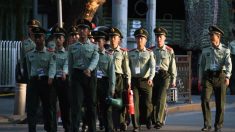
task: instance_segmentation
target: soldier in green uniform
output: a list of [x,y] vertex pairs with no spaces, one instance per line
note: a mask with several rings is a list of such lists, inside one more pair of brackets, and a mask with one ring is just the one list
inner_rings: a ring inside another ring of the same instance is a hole
[[68,76],[68,53],[63,46],[65,39],[66,32],[63,28],[57,27],[52,31],[52,33],[56,41],[55,53],[56,57],[56,74],[55,76],[53,85],[56,91],[56,95],[58,96],[59,104],[60,108],[61,116],[63,127],[65,130],[65,132],[69,132],[70,130],[71,121],[70,120],[70,110],[69,97]]
[[224,117],[224,109],[226,101],[226,89],[229,84],[229,80],[231,75],[232,65],[230,55],[230,50],[224,45],[220,42],[221,38],[224,33],[219,27],[215,26],[210,26],[209,28],[209,32],[211,44],[211,46],[204,48],[203,48],[201,56],[199,71],[199,78],[202,83],[201,104],[204,120],[204,127],[200,130],[203,131],[210,131],[211,129],[211,114],[209,102],[213,92],[214,92],[215,99],[216,105],[216,111],[214,127],[216,132],[220,132],[222,127],[223,127]]
[[145,47],[147,40],[148,36],[148,32],[143,28],[142,28],[135,30],[134,35],[136,40],[137,46],[137,48],[130,51],[129,52],[129,63],[131,71],[131,84],[133,91],[134,95],[134,99],[135,113],[132,118],[132,120],[134,128],[133,132],[139,131],[140,124],[140,118],[139,113],[140,115],[139,108],[139,104],[140,100],[144,100],[144,104],[141,105],[144,110],[141,110],[145,112],[142,112],[143,116],[141,117],[145,117],[147,129],[151,129],[151,123],[152,103],[152,93],[153,79],[155,75],[155,61],[153,52]]
[[[130,70],[129,65],[128,53],[126,49],[120,47],[119,45],[121,44],[121,40],[123,37],[121,33],[117,28],[113,27],[111,27],[108,32],[110,41],[111,49],[109,49],[109,52],[113,54],[113,59],[115,67],[116,81],[115,92],[114,97],[117,98],[122,98],[125,105],[125,97],[123,97],[124,91],[125,90],[130,89],[131,79],[131,74]],[[120,129],[124,131],[127,129],[127,125],[125,119],[126,113],[125,106],[123,106],[123,108],[114,112],[118,113],[119,119],[118,123],[114,123],[116,129],[120,124]]]
[[177,70],[175,60],[175,55],[173,49],[165,44],[166,37],[167,33],[166,29],[162,27],[158,27],[154,29],[155,37],[156,35],[157,46],[153,47],[152,48],[153,51],[155,56],[156,62],[156,73],[154,79],[153,98],[152,97],[153,107],[153,114],[155,126],[156,129],[160,129],[164,123],[164,119],[167,95],[167,90],[169,86],[174,87],[176,86],[176,82]]
[[28,37],[22,42],[22,46],[20,54],[21,55],[20,58],[21,72],[22,76],[20,80],[24,83],[27,83],[28,81],[27,65],[26,62],[26,54],[31,51],[34,50],[34,49],[36,46],[33,40],[33,35],[32,31],[31,31],[33,27],[38,27],[40,26],[40,22],[38,20],[34,19],[27,21],[28,31]]
[[106,102],[108,98],[112,98],[114,93],[115,87],[115,83],[116,79],[115,76],[115,72],[112,54],[105,50],[104,46],[106,43],[107,38],[108,40],[108,36],[105,32],[101,31],[93,31],[92,34],[96,43],[98,44],[99,48],[99,60],[97,68],[97,90],[98,108],[101,119],[100,120],[100,124],[101,126],[103,121],[105,128],[105,132],[112,132],[113,128],[112,111],[112,106]]
[[80,19],[79,21],[78,19],[78,30],[80,38],[79,37],[79,42],[76,43],[69,46],[68,54],[69,58],[68,63],[69,68],[70,84],[72,92],[71,98],[71,104],[72,126],[72,132],[77,132],[79,129],[79,120],[80,122],[82,116],[81,109],[84,101],[86,102],[84,105],[87,110],[86,113],[87,117],[88,129],[89,132],[95,132],[96,130],[96,67],[98,63],[99,58],[98,47],[90,42],[88,38],[89,33],[92,27],[90,22],[88,20],[84,19]]
[[55,122],[53,122],[54,117],[53,117],[55,112],[53,108],[52,107],[54,106],[52,100],[55,100],[51,98],[52,92],[52,82],[56,72],[56,56],[52,53],[47,51],[45,46],[45,31],[43,28],[37,27],[33,27],[32,31],[34,35],[34,41],[36,45],[36,47],[33,51],[29,52],[26,56],[26,60],[27,64],[29,80],[29,85],[27,89],[26,100],[27,98],[27,106],[26,104],[27,114],[28,128],[29,132],[36,132],[37,114],[36,115],[39,104],[41,100],[43,111],[44,129],[48,132],[55,132],[56,130],[55,125],[54,127]]

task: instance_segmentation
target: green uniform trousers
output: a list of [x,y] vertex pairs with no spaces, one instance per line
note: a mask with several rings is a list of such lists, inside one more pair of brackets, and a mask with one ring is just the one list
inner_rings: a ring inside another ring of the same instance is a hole
[[[134,119],[132,116],[132,120],[134,128],[138,128],[141,124],[141,122],[145,122],[145,124],[149,123],[151,122],[152,104],[152,87],[148,85],[148,79],[144,78],[135,78],[133,77],[131,81],[132,84],[131,85],[133,90],[134,98],[134,106],[135,110]],[[143,115],[141,116],[144,121],[140,121],[140,113]],[[142,102],[143,104],[140,103]]]
[[81,111],[83,104],[86,110],[86,116],[87,121],[88,129],[89,132],[95,132],[96,130],[96,98],[97,100],[96,94],[97,90],[96,89],[96,81],[97,83],[96,75],[96,71],[92,71],[91,73],[91,77],[86,76],[83,72],[83,70],[75,69],[74,68],[71,76],[71,94],[71,110],[72,128],[72,132],[78,132],[79,128],[79,122],[81,121],[82,117],[82,111]]
[[207,127],[211,127],[211,111],[209,103],[213,92],[214,92],[216,107],[216,114],[214,126],[216,128],[222,128],[224,120],[224,109],[226,101],[226,90],[227,86],[225,84],[225,75],[222,71],[212,72],[208,71],[204,73],[203,78],[203,86],[201,96],[201,105],[203,113],[204,121],[204,126]]
[[162,71],[160,70],[159,72],[155,74],[154,80],[153,84],[154,83],[152,98],[153,108],[153,119],[154,123],[158,123],[163,124],[164,120],[165,111],[167,95],[167,89],[169,88],[170,82],[170,75],[166,71]]
[[52,104],[55,96],[53,96],[53,87],[48,85],[48,78],[47,76],[41,77],[40,78],[36,76],[35,77],[31,77],[27,88],[26,101],[27,118],[28,122],[28,126],[29,132],[36,132],[37,115],[37,111],[40,101],[41,101],[42,106],[43,110],[43,114],[44,128],[47,132],[56,132],[56,127],[55,125],[56,123],[54,119],[55,119],[56,111],[55,112],[54,105],[56,104]]

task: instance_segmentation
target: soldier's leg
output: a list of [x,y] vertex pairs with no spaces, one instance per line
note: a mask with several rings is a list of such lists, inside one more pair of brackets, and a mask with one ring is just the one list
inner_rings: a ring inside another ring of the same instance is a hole
[[72,74],[71,81],[71,120],[72,122],[71,126],[72,132],[78,132],[79,130],[80,123],[81,117],[81,110],[83,103],[83,99],[84,95],[83,92],[84,92],[81,84],[84,79],[83,80],[82,74],[83,76],[83,71],[79,70],[76,69]]
[[97,92],[96,87],[97,83],[96,76],[96,74],[94,70],[91,77],[86,77],[84,74],[84,78],[86,79],[83,80],[84,84],[84,89],[85,99],[87,102],[86,104],[87,112],[88,118],[87,116],[88,122],[88,131],[91,132],[95,132],[96,130],[96,102],[97,98],[96,93]]
[[37,109],[39,105],[39,96],[38,91],[39,93],[37,86],[36,79],[30,79],[27,89],[26,98],[26,107],[27,115],[28,127],[28,131],[31,132],[36,132],[37,115],[36,112],[37,114]]
[[206,79],[205,80],[203,83],[203,86],[201,94],[201,105],[203,114],[204,122],[204,127],[211,127],[211,118],[210,103],[210,99],[212,94],[213,88],[211,81],[212,80]]
[[216,78],[214,83],[217,85],[214,89],[215,98],[216,106],[216,111],[215,122],[214,126],[217,130],[218,129],[222,128],[224,120],[224,109],[226,101],[226,91],[227,87],[224,82],[225,78],[224,74],[223,76],[222,74],[217,80]]
[[140,94],[139,91],[139,87],[138,83],[139,85],[138,79],[132,79],[132,87],[133,91],[134,103],[135,113],[132,117],[132,121],[134,129],[137,128],[139,128],[140,124],[139,115],[140,114],[139,111],[139,97],[140,99],[139,94]]

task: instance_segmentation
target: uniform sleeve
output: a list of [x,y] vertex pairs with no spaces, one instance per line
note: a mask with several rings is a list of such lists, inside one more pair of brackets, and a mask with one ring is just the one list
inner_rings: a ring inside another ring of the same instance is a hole
[[116,78],[115,73],[115,69],[113,59],[114,58],[110,57],[109,66],[109,90],[110,94],[114,93],[115,87]]
[[230,51],[228,48],[225,53],[225,74],[227,78],[230,78],[232,69],[232,64],[230,55]]
[[65,62],[63,66],[63,72],[66,74],[68,74],[68,56],[67,54]]
[[26,62],[28,74],[28,79],[30,79],[31,75],[31,62],[29,60],[29,52],[26,56]]
[[203,52],[202,53],[199,59],[199,82],[202,83],[203,74],[205,69],[205,60],[206,60],[204,55]]
[[150,75],[149,80],[153,80],[153,79],[155,75],[155,68],[156,62],[155,61],[153,52],[150,52]]
[[56,73],[56,55],[53,53],[51,53],[51,56],[49,64],[49,70],[48,74],[49,78],[54,78]]
[[131,82],[131,73],[129,65],[129,60],[127,51],[125,51],[123,55],[124,55],[124,60],[122,65],[124,70],[124,74],[126,75],[128,80],[128,84],[132,83]]
[[176,63],[174,51],[172,50],[171,56],[170,67],[169,66],[170,70],[171,80],[172,83],[176,83],[177,71]]
[[95,69],[98,63],[99,59],[98,47],[96,46],[94,46],[94,52],[93,52],[90,64],[88,67],[88,69],[90,69],[92,71]]
[[68,49],[68,73],[71,77],[72,70],[73,60],[73,56],[71,50],[72,52],[72,45],[70,45]]

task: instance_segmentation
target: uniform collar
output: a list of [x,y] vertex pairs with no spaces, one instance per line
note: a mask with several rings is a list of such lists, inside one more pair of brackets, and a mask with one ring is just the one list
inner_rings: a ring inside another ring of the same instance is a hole
[[37,48],[34,48],[33,52],[46,52],[47,50],[48,49],[44,46],[43,50],[39,51],[35,49]]
[[56,47],[56,52],[65,52],[65,48],[64,47],[61,49],[57,49]]
[[164,44],[162,48],[158,48],[160,47],[156,46],[157,51],[158,50],[166,50],[166,45]]
[[145,46],[143,50],[139,50],[137,47],[136,50],[138,52],[145,52],[146,51],[146,47]]
[[82,42],[78,41],[79,44],[90,44],[91,43],[89,39],[88,39],[84,42],[86,43],[80,43]]
[[100,49],[99,52],[101,54],[105,54],[105,51],[107,50],[103,49],[102,52]]
[[119,48],[121,48],[118,44],[117,48],[113,49],[112,48],[109,50],[114,51],[119,51],[120,53],[121,49]]
[[211,44],[211,48],[213,49],[217,49],[221,50],[222,48],[222,43],[220,43],[218,47],[214,48]]

